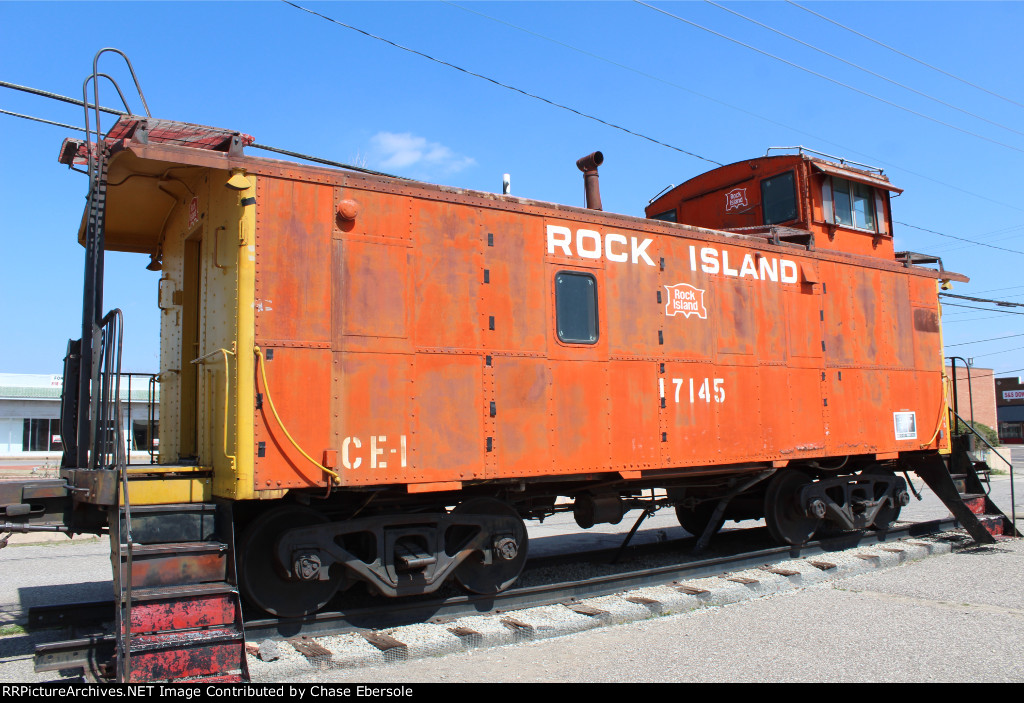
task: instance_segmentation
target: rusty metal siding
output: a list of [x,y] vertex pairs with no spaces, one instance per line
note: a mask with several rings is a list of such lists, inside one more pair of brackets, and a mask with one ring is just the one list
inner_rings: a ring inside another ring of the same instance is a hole
[[493,356],[492,361],[493,367],[495,415],[494,421],[495,463],[502,470],[488,472],[488,478],[500,475],[524,476],[545,475],[553,471],[550,432],[547,427],[548,403],[552,385],[552,376],[547,359],[504,356]]
[[[330,187],[284,179],[260,178],[257,187],[257,211],[255,295],[255,344],[263,350],[267,384],[258,378],[256,391],[263,396],[262,406],[255,413],[254,490],[273,490],[323,485],[324,475],[281,432],[282,422],[298,446],[320,462],[329,446],[331,410],[332,281],[330,223],[333,194]],[[280,421],[271,412],[266,385],[270,390]]]
[[[942,393],[921,384],[939,385],[933,331],[920,321],[936,310],[935,279],[747,239],[727,239],[595,213],[546,213],[543,208],[482,203],[473,197],[396,184],[376,192],[374,183],[324,184],[267,176],[260,179],[257,243],[256,343],[275,352],[265,367],[281,418],[298,443],[317,460],[333,454],[343,485],[436,484],[487,479],[655,469],[917,449],[931,436]],[[323,485],[323,474],[286,441],[264,403],[256,418],[256,489]],[[593,274],[598,290],[599,339],[593,345],[561,342],[555,328],[555,276],[562,270]],[[621,238],[589,258],[547,244],[547,226],[589,230],[589,244],[613,232]],[[693,315],[667,314],[671,288],[682,283],[703,294]],[[916,440],[894,440],[893,411],[916,411],[920,429]],[[341,201],[356,203],[355,219],[338,216]],[[776,280],[763,280],[762,258]],[[703,266],[705,248],[718,267]],[[634,254],[643,245],[651,265]]]

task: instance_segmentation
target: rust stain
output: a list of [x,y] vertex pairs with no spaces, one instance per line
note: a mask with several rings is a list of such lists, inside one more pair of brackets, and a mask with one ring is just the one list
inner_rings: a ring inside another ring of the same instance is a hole
[[914,328],[916,331],[930,333],[938,333],[940,329],[937,311],[920,308],[914,308],[913,314]]

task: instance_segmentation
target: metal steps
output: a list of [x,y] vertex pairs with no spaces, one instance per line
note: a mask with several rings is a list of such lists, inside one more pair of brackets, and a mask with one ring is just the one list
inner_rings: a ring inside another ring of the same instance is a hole
[[118,597],[118,678],[125,682],[153,681],[190,682],[241,682],[249,681],[240,600],[235,581],[232,526],[228,509],[211,503],[175,504],[116,509],[118,531],[111,530],[115,564],[115,587]]
[[988,484],[990,469],[984,462],[975,461],[969,456],[964,438],[958,437],[954,439],[952,454],[947,457],[931,454],[904,459],[907,468],[918,474],[943,502],[960,524],[978,544],[993,544],[1001,537],[1020,536],[1010,520],[987,495],[984,486]]

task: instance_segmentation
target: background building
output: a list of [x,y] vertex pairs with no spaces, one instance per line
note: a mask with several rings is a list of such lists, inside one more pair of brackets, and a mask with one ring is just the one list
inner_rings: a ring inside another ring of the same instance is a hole
[[[995,429],[997,424],[996,393],[993,369],[974,367],[966,367],[958,363],[956,369],[956,398],[959,415],[966,421],[972,420],[972,408],[974,421]],[[952,368],[946,365],[946,375],[952,379]],[[951,397],[949,403],[954,404]]]
[[[13,459],[21,458],[47,460],[59,458],[63,449],[60,433],[60,399],[62,391],[62,376],[42,374],[18,374],[0,373],[0,458]],[[148,460],[151,450],[154,454],[158,447],[159,385],[150,386],[150,374],[123,374],[121,383],[120,396],[122,404],[122,429],[128,451],[132,452],[133,461]]]
[[1006,377],[996,379],[996,398],[998,418],[998,431],[1001,442],[1012,444],[1024,443],[1024,385],[1020,377]]

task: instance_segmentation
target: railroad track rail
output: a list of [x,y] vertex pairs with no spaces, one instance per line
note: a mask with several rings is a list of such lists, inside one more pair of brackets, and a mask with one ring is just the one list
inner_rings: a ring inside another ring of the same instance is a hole
[[[484,613],[503,613],[557,603],[569,604],[584,599],[653,586],[759,568],[769,569],[775,564],[796,559],[810,559],[843,550],[892,542],[912,537],[940,534],[958,526],[955,518],[897,524],[884,533],[862,532],[813,541],[799,548],[775,547],[700,558],[689,555],[682,562],[636,569],[621,565],[619,571],[568,581],[555,581],[517,587],[493,596],[455,596],[408,599],[367,598],[366,604],[298,619],[251,617],[244,622],[247,641],[305,638],[359,632],[372,641],[375,631],[423,622],[442,622]],[[65,627],[71,632],[93,628],[89,634],[63,641],[37,645],[35,652],[35,671],[54,671],[83,668],[94,676],[103,676],[114,654],[114,635],[94,632],[96,628],[114,619],[114,600],[34,607],[29,610],[27,627],[31,630]],[[602,550],[565,556],[559,555],[534,559],[527,568],[533,571],[563,567],[570,563],[608,564],[618,550]],[[627,555],[634,561],[648,555],[676,554],[693,541],[689,539],[632,547]],[[817,560],[823,569],[830,565],[823,560]],[[757,529],[734,532],[757,533]]]

